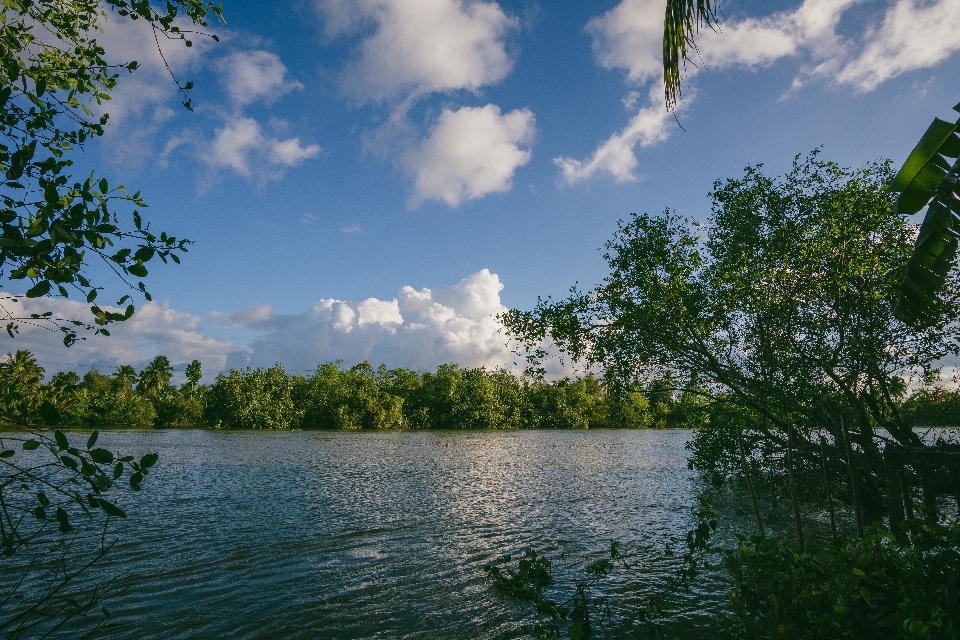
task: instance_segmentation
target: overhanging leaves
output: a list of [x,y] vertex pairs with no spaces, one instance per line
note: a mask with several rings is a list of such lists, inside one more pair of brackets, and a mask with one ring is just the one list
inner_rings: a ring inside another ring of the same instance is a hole
[[666,5],[663,36],[663,59],[665,100],[668,109],[673,109],[680,94],[681,66],[688,58],[688,50],[696,50],[694,37],[702,25],[710,27],[716,24],[716,16],[717,0],[668,0]]
[[[908,261],[898,301],[893,311],[897,318],[908,324],[926,326],[933,324],[941,314],[940,294],[957,253],[960,228],[960,190],[957,183],[960,152],[960,121],[953,124],[936,118],[927,130],[904,164],[891,185],[891,190],[900,193],[897,203],[898,211],[905,213],[914,213],[928,207],[916,241],[914,250]],[[953,108],[960,112],[960,104]]]

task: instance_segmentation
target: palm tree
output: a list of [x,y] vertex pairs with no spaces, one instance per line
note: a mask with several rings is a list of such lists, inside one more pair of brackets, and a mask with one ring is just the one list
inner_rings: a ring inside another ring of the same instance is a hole
[[166,388],[173,376],[173,369],[168,358],[161,355],[156,357],[140,372],[137,387],[137,391],[141,393],[145,393],[154,395],[158,394]]
[[115,368],[113,377],[116,385],[125,391],[130,391],[137,378],[136,370],[131,365],[120,365]]
[[8,353],[6,360],[0,363],[0,412],[4,418],[23,424],[28,422],[35,414],[43,403],[44,395],[41,383],[43,379],[44,369],[39,365],[31,351],[19,350],[14,354]]
[[7,353],[7,360],[0,363],[0,367],[7,376],[21,384],[33,382],[38,383],[43,380],[44,369],[39,366],[35,357],[30,351],[24,350],[17,350],[15,354]]

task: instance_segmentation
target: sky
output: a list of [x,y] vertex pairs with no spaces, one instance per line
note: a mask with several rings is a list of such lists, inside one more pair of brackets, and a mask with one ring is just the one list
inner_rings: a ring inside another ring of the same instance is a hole
[[[530,309],[540,296],[563,296],[574,283],[587,288],[605,277],[602,246],[631,212],[658,212],[668,207],[699,220],[709,216],[713,181],[739,176],[747,165],[761,163],[773,175],[787,171],[795,156],[822,147],[823,157],[852,167],[887,157],[900,164],[933,118],[957,119],[951,107],[960,100],[960,2],[953,0],[750,0],[722,3],[720,29],[701,33],[699,54],[687,68],[677,113],[663,107],[660,55],[664,0],[553,2],[530,0],[224,0],[225,24],[211,26],[221,42],[197,36],[192,47],[160,41],[164,57],[180,82],[193,81],[192,113],[184,108],[151,34],[140,24],[109,15],[99,40],[114,62],[138,61],[139,70],[122,76],[112,101],[107,135],[83,148],[76,172],[96,171],[143,194],[152,227],[195,242],[178,267],[157,265],[146,280],[155,302],[140,304],[132,320],[65,350],[56,333],[26,326],[2,350],[30,349],[49,372],[144,364],[157,354],[166,354],[179,370],[193,359],[201,360],[207,383],[222,369],[281,365],[302,374],[327,361],[430,369],[446,361],[468,366],[508,366],[515,360],[494,316],[508,308]],[[83,316],[87,306],[73,300],[22,301],[21,305]],[[128,292],[96,265],[90,270],[116,299]]]

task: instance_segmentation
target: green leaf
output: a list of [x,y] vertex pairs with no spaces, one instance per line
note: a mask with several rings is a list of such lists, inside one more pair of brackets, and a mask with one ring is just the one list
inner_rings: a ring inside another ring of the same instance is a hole
[[67,533],[72,532],[73,528],[70,524],[68,515],[62,508],[58,507],[55,513],[55,517],[59,524],[59,531],[62,533]]
[[583,640],[584,636],[584,632],[583,628],[579,625],[571,625],[567,631],[568,635],[571,640]]
[[12,457],[15,453],[15,451],[11,449],[5,449],[7,450],[0,451],[0,458],[7,458]]
[[140,463],[141,468],[147,469],[154,465],[158,460],[158,453],[152,453],[146,455],[141,458]]
[[[127,271],[131,274],[138,277],[146,277],[148,274],[147,269],[143,265],[139,263],[135,263],[127,268]],[[29,294],[28,292],[28,297],[30,297]]]
[[113,479],[116,480],[122,476],[123,472],[123,462],[118,462],[114,469],[113,474]]
[[89,438],[87,442],[87,448],[89,449],[93,447],[97,441],[99,434],[98,430],[94,430]]
[[99,499],[98,502],[101,509],[109,515],[121,518],[125,518],[127,517],[124,511],[115,505],[103,499]]
[[[62,418],[60,413],[54,405],[47,401],[45,401],[41,406],[39,411],[41,419],[47,424],[52,425],[57,425],[61,423]],[[57,439],[58,446],[61,440]],[[65,446],[60,449],[68,448]],[[63,440],[66,441],[65,435]]]
[[34,514],[37,519],[44,520],[48,517],[45,510],[42,506],[37,506],[34,511]]
[[915,213],[927,205],[947,171],[936,165],[943,162],[940,156],[942,146],[954,144],[956,125],[936,118],[911,153],[891,184],[890,189],[901,194],[897,206],[898,211],[905,213]]
[[31,439],[24,442],[22,446],[24,450],[28,450],[29,451],[38,449],[40,446],[40,442],[33,439]]
[[50,505],[49,504],[49,500],[47,496],[42,492],[38,492],[37,497],[37,498],[41,505],[45,507]]
[[114,458],[113,454],[108,450],[101,448],[91,450],[90,453],[91,459],[95,462],[101,464],[109,464],[113,462]]
[[136,491],[140,491],[143,478],[143,473],[138,472],[131,475],[129,481],[131,488]]
[[34,298],[44,296],[50,291],[51,283],[47,280],[42,280],[28,290],[25,295],[29,298]]
[[69,448],[69,444],[66,437],[60,430],[56,430],[54,433],[55,440],[57,444],[59,450],[64,450]]

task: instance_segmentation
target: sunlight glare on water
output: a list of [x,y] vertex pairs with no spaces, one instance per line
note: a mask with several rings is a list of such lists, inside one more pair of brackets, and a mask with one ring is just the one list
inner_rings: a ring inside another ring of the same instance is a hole
[[[692,526],[691,508],[695,503],[694,475],[686,466],[688,431],[379,432],[375,433],[172,431],[117,431],[101,434],[101,445],[138,455],[157,450],[161,460],[137,497],[126,496],[127,526],[99,572],[128,571],[129,591],[109,605],[120,625],[104,634],[109,638],[506,638],[527,636],[532,618],[531,608],[504,598],[493,590],[482,568],[507,553],[515,554],[530,546],[556,558],[558,577],[604,555],[612,539],[660,550],[670,537],[681,536]],[[673,563],[652,558],[649,571],[668,573]]]

